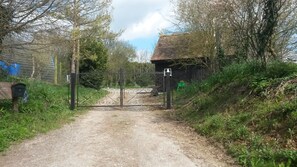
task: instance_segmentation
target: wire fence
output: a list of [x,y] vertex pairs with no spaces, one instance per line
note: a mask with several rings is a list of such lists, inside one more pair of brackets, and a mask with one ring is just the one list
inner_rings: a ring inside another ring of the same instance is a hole
[[48,56],[47,58],[42,61],[37,57],[31,54],[21,54],[13,55],[3,54],[1,55],[0,56],[0,76],[1,80],[6,78],[4,77],[15,76],[22,78],[29,78],[57,84],[63,84],[67,82],[67,72],[62,64],[63,63],[56,60],[52,56]]

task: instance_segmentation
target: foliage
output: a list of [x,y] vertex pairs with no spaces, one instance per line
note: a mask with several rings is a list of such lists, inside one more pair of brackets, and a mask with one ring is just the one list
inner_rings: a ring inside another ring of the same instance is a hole
[[136,52],[134,47],[130,44],[128,42],[120,41],[114,41],[107,46],[109,50],[108,65],[108,71],[110,71],[112,73],[117,73],[122,67],[122,69],[126,69],[128,65],[129,62],[133,60],[136,56]]
[[97,69],[84,73],[79,74],[79,83],[84,86],[90,88],[96,89],[99,90],[102,86],[104,79],[104,73],[106,72],[100,69]]
[[186,56],[190,52],[197,53],[193,55],[202,55],[209,58],[212,69],[217,67],[217,59],[220,54],[220,49],[224,50],[226,55],[236,55],[246,60],[259,60],[265,68],[267,61],[281,59],[288,50],[296,46],[296,19],[293,19],[297,16],[296,0],[280,0],[276,1],[266,0],[227,0],[223,1],[211,0],[207,1],[201,0],[174,0],[176,9],[175,16],[178,28],[187,32],[192,35],[187,37],[191,42],[187,46],[187,51]]
[[250,62],[246,63],[234,64],[223,69],[222,72],[215,74],[205,81],[187,86],[183,91],[177,92],[178,110],[176,113],[176,118],[190,122],[197,131],[199,133],[212,138],[224,144],[230,154],[236,158],[241,165],[246,166],[292,166],[297,163],[297,140],[296,136],[297,130],[296,126],[297,112],[296,84],[297,70],[297,65],[283,62],[273,62],[268,64],[266,69],[262,67],[260,63]]
[[[42,0],[38,1],[32,0],[2,0],[0,3],[0,53],[3,48],[3,39],[9,35],[13,35],[13,33],[17,33],[21,34],[22,32],[26,31],[26,33],[31,33],[32,29],[37,27],[38,24],[34,24],[38,21],[41,21],[44,17],[58,9],[60,5],[63,5],[64,3],[59,1],[53,0]],[[42,22],[47,25],[49,21],[50,23],[50,18],[47,22]],[[16,46],[10,45],[8,47],[14,47]],[[24,39],[19,38],[20,41]],[[41,30],[40,25],[38,28]],[[30,41],[26,41],[26,45],[27,43]],[[35,32],[36,34],[36,28]]]
[[[108,73],[106,74],[105,81],[105,86],[114,87],[112,86],[117,86],[119,77],[119,70],[123,68],[125,75],[125,82],[127,86],[147,86],[150,84],[147,82],[151,81],[151,77],[149,77],[149,73],[153,73],[153,65],[149,63],[143,62],[132,62],[137,58],[136,53],[136,52],[134,47],[128,43],[123,41],[115,41],[117,42],[113,42],[108,45],[109,51],[108,61],[107,65],[107,69]],[[148,55],[143,55],[146,56]]]
[[127,67],[125,70],[126,87],[127,86],[134,86],[145,87],[150,86],[154,84],[154,65],[150,63],[149,63],[130,62],[129,62]]
[[102,42],[99,42],[95,40],[90,39],[86,39],[81,42],[81,52],[82,56],[80,60],[80,84],[81,84],[87,87],[98,89],[100,89],[101,85],[102,85],[104,73],[106,69],[107,63],[107,50],[103,44]]
[[297,69],[296,64],[292,63],[286,63],[278,61],[275,61],[269,64],[268,65],[266,72],[266,77],[275,79],[276,78],[282,78],[290,75],[297,72]]
[[8,77],[7,71],[5,71],[0,68],[0,81],[2,80],[6,80],[4,79]]
[[[79,114],[79,112],[73,112],[68,109],[69,105],[68,98],[68,88],[65,86],[56,86],[47,84],[42,82],[32,81],[22,81],[26,83],[29,95],[29,99],[28,103],[21,103],[20,108],[20,113],[14,113],[11,111],[11,104],[10,100],[0,101],[0,152],[6,150],[12,143],[19,142],[27,138],[31,138],[39,133],[44,133],[50,130],[55,129],[60,127],[64,124],[72,121],[75,114]],[[96,102],[100,98],[106,93],[102,91],[100,91],[95,94],[91,93],[95,90],[90,89],[82,88],[79,93],[86,96],[91,94],[92,96],[86,100],[90,104]]]
[[140,86],[141,87],[145,87],[153,85],[154,83],[151,76],[147,74],[143,73],[145,74],[141,74],[138,76],[136,76],[135,80],[135,84]]
[[111,34],[109,28],[111,21],[110,13],[110,9],[111,1],[109,0],[91,0],[85,1],[75,0],[71,0],[66,4],[64,5],[62,10],[54,15],[57,19],[62,20],[66,20],[72,25],[69,27],[71,30],[71,34],[66,34],[71,36],[72,45],[71,68],[71,73],[79,73],[80,51],[80,40],[86,38],[92,38],[96,40],[104,38],[108,38],[107,36]]

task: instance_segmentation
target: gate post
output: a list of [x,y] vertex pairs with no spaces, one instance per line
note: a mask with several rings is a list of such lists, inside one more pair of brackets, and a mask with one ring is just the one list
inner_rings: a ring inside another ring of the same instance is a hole
[[165,68],[164,71],[164,73],[166,81],[166,107],[167,109],[171,109],[171,93],[170,86],[171,88],[170,83],[170,79],[172,75],[172,72],[170,68]]
[[124,95],[124,73],[122,67],[120,70],[120,82],[119,80],[120,84],[120,107],[123,107],[124,103],[123,105]]
[[70,109],[73,110],[75,109],[75,97],[76,91],[75,93],[76,88],[75,90],[76,84],[76,75],[75,73],[71,73],[70,78],[71,78],[70,81],[71,98],[71,100]]

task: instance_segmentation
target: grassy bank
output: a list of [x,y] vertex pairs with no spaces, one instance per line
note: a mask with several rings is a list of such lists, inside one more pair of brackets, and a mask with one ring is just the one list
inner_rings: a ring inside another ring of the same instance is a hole
[[279,62],[269,63],[267,69],[264,69],[257,63],[234,64],[224,69],[223,71],[212,76],[204,82],[190,85],[184,90],[177,93],[177,110],[175,114],[176,118],[190,123],[195,128],[197,132],[223,144],[231,155],[235,157],[242,166],[293,166],[297,164],[297,100],[296,96],[297,92],[297,66],[294,64],[288,64]]
[[[28,103],[21,103],[20,108],[20,113],[13,113],[11,110],[11,101],[0,101],[0,152],[5,150],[12,144],[35,136],[40,133],[44,133],[50,130],[55,129],[60,127],[64,124],[72,121],[75,115],[81,113],[82,110],[72,111],[69,110],[68,93],[68,86],[59,86],[47,84],[42,82],[34,81],[24,81],[27,85],[29,95],[29,99]],[[98,93],[94,93],[94,90],[85,88],[80,88],[80,94],[84,95],[89,97],[86,103],[93,103],[106,94],[106,92],[102,91],[98,91]]]

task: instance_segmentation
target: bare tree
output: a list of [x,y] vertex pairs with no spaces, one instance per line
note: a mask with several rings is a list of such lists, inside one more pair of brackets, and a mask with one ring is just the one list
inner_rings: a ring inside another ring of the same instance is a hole
[[258,0],[245,0],[235,1],[229,0],[224,3],[228,17],[227,17],[234,34],[234,44],[237,43],[237,51],[242,53],[249,58],[253,57],[261,60],[264,65],[268,59],[280,59],[291,48],[295,46],[294,39],[296,32],[297,20],[295,19],[297,15],[296,4],[297,0],[280,0],[276,1]]
[[[196,61],[186,62],[186,65],[190,63],[196,64],[198,63],[202,63],[206,66],[212,71],[216,71],[217,57],[219,52],[217,51],[224,46],[226,51],[228,46],[226,43],[228,43],[228,29],[223,29],[226,25],[222,18],[222,9],[221,5],[214,0],[209,1],[199,0],[176,0],[176,11],[177,15],[176,18],[179,22],[178,26],[181,27],[182,31],[187,33],[184,35],[179,35],[179,42],[178,46],[180,46],[179,55],[194,58],[191,60],[198,60]],[[209,61],[201,61],[201,59],[194,59],[197,57],[204,57]],[[224,37],[223,42],[221,39]]]
[[[191,37],[196,37],[196,50],[204,51],[206,50],[210,51],[208,57],[214,53],[218,54],[221,50],[229,52],[233,50],[236,54],[244,59],[258,59],[265,65],[267,60],[281,58],[285,51],[295,46],[296,46],[296,40],[297,22],[296,18],[297,14],[296,6],[297,2],[296,0],[213,0],[209,1],[197,0],[176,0],[177,12],[177,19],[186,30],[192,34]],[[215,47],[215,52],[207,49]],[[211,45],[200,45],[204,43],[203,42]],[[212,40],[212,44],[208,42]],[[194,32],[200,32],[195,34]],[[216,36],[210,36],[214,34]]]
[[22,34],[22,36],[27,35],[23,32],[30,29],[39,29],[38,27],[45,23],[37,22],[44,17],[50,15],[48,14],[58,9],[57,8],[63,3],[63,1],[49,0],[38,0],[40,1],[32,0],[0,0],[0,52],[6,47],[3,45],[3,40],[10,35]]
[[109,13],[111,1],[109,0],[68,0],[68,5],[64,6],[64,10],[56,15],[57,18],[67,21],[71,30],[72,49],[71,68],[71,72],[74,73],[79,71],[80,47],[80,42],[81,38],[93,36],[92,37],[96,38],[103,37],[104,33],[109,32],[109,26],[111,19]]

